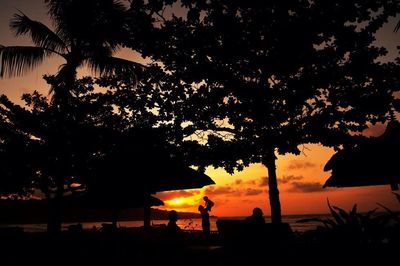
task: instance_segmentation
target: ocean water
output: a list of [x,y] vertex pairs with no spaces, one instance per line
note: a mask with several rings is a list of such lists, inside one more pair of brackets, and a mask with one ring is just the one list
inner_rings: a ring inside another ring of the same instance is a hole
[[[282,217],[283,221],[289,223],[293,231],[299,232],[303,232],[315,229],[319,225],[322,223],[316,222],[298,223],[297,221],[304,219],[316,218],[323,219],[331,216],[327,214],[310,214],[308,215],[290,215]],[[201,225],[201,219],[179,219],[177,222],[178,226],[184,230],[190,231],[193,230],[202,230]],[[46,224],[14,224],[12,225],[0,225],[0,227],[15,226],[23,227],[25,232],[41,232],[46,231]],[[211,231],[217,231],[216,221],[219,219],[230,219],[241,220],[246,218],[244,217],[210,217]],[[118,224],[119,227],[139,227],[143,226],[143,221],[119,221]],[[89,222],[87,223],[81,223],[84,229],[100,229],[105,222]],[[153,220],[151,225],[155,226],[164,224],[165,226],[168,222],[168,220]],[[76,223],[63,223],[63,230],[67,230],[69,226]],[[266,222],[271,222],[270,217],[265,217]]]

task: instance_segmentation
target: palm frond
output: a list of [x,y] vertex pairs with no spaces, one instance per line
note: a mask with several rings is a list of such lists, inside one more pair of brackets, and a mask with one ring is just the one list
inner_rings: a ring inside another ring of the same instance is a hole
[[85,65],[91,69],[95,73],[99,74],[103,76],[116,74],[121,73],[132,75],[132,77],[135,81],[139,80],[142,73],[146,67],[144,65],[128,60],[120,58],[112,57],[104,57],[100,58],[90,58],[85,61]]
[[387,211],[388,213],[393,215],[394,213],[392,210],[385,206],[379,203],[376,204],[381,207]]
[[70,1],[65,1],[48,0],[43,1],[46,3],[48,11],[48,13],[53,20],[55,20],[58,18],[63,16],[64,15],[63,10],[65,10],[65,5],[70,3]]
[[336,210],[341,218],[342,220],[347,221],[349,220],[350,216],[344,209],[334,206],[332,208]]
[[38,46],[55,52],[61,54],[67,52],[67,46],[61,38],[45,25],[40,22],[32,20],[23,13],[19,14],[14,14],[14,16],[10,23],[10,28],[17,36],[22,35],[30,35],[31,38],[34,44]]
[[344,225],[344,222],[342,218],[340,216],[334,209],[330,204],[329,200],[327,200],[328,206],[330,210],[331,214],[337,223],[338,224],[342,225],[343,223]]
[[357,213],[357,204],[354,204],[352,208],[352,209],[349,214],[351,217],[355,217]]
[[400,28],[400,20],[399,20],[394,29],[394,32],[398,32]]
[[394,193],[393,191],[393,193],[400,204],[400,194]]
[[121,1],[111,0],[104,0],[100,1],[96,0],[74,1],[44,0],[48,9],[48,13],[53,21],[56,33],[64,38],[83,40],[100,40],[100,42],[109,41],[114,47],[115,43],[115,37],[120,34],[124,22],[126,6]]
[[20,76],[39,65],[43,61],[45,57],[51,53],[40,47],[22,46],[0,46],[0,77],[5,77]]

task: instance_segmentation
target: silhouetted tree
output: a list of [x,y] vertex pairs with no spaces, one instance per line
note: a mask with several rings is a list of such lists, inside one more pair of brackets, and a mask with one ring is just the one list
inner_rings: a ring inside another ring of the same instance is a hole
[[[3,120],[0,125],[2,141],[0,151],[2,159],[1,170],[3,174],[2,181],[0,185],[2,194],[10,196],[11,188],[23,196],[28,196],[35,189],[40,190],[49,204],[49,212],[48,229],[53,231],[54,221],[61,222],[61,206],[54,206],[55,198],[61,198],[66,192],[74,192],[75,188],[73,184],[83,183],[84,177],[89,171],[91,163],[98,148],[98,143],[102,132],[86,121],[68,120],[67,127],[60,127],[58,111],[51,107],[47,99],[36,92],[22,96],[29,108],[24,108],[9,101],[6,96],[2,96],[0,100],[1,106],[0,110]],[[60,151],[60,147],[68,149],[68,158]],[[68,130],[63,133],[64,138],[60,144],[60,130]],[[60,170],[66,171],[60,174]],[[61,174],[64,179],[60,179]],[[62,186],[62,191],[58,188]]]
[[[60,126],[59,112],[47,98],[36,92],[22,96],[27,108],[14,104],[3,95],[0,99],[0,114],[2,119],[0,125],[0,156],[6,164],[1,164],[0,194],[7,195],[18,192],[22,196],[36,189],[41,191],[51,207],[56,196],[60,197],[76,193],[81,194],[90,191],[90,197],[107,197],[109,205],[104,204],[107,200],[101,200],[102,207],[112,206],[117,209],[124,199],[130,199],[130,206],[136,201],[147,199],[149,195],[156,192],[153,187],[158,183],[154,181],[167,171],[170,155],[161,152],[171,146],[162,139],[163,131],[150,129],[159,121],[153,111],[155,102],[151,87],[148,82],[152,83],[152,74],[145,72],[139,85],[128,73],[122,73],[118,76],[112,76],[97,78],[85,77],[76,81],[72,92],[74,96],[69,103],[71,113],[62,123],[68,123],[64,127]],[[152,179],[142,179],[134,173],[146,169],[151,169],[155,159],[158,163],[157,174],[149,170],[153,174]],[[59,215],[59,208],[51,208],[49,214],[49,230],[55,217]],[[57,82],[56,76],[45,76],[50,85]],[[58,150],[61,146],[68,151],[66,156]],[[60,169],[64,171],[62,180],[58,178]],[[60,130],[64,130],[62,142],[60,143]],[[101,92],[95,91],[94,86],[101,87]],[[63,187],[61,196],[59,186]]]
[[101,75],[114,74],[116,69],[120,71],[125,70],[134,75],[135,71],[139,71],[142,66],[138,63],[111,56],[117,48],[121,38],[125,15],[125,7],[120,1],[112,0],[97,1],[93,0],[85,1],[70,1],[46,0],[50,16],[54,26],[54,31],[40,22],[31,19],[21,12],[14,15],[9,26],[16,36],[26,35],[30,37],[35,46],[0,46],[0,77],[21,76],[41,63],[49,56],[60,56],[66,61],[60,68],[56,76],[57,83],[53,84],[53,100],[57,104],[66,103],[71,96],[72,89],[76,78],[77,69],[84,66]]
[[21,131],[17,124],[15,124],[13,117],[19,116],[23,111],[9,101],[5,96],[1,96],[0,99],[0,168],[0,195],[3,196],[15,198],[23,198],[29,196],[31,192],[31,183],[34,179],[36,158],[33,153],[37,146],[36,142],[30,138],[30,136]]
[[[70,170],[71,153],[70,145],[64,140],[68,139],[69,126],[75,118],[71,117],[74,98],[73,92],[76,85],[76,76],[78,67],[89,67],[92,71],[101,75],[114,74],[115,70],[129,72],[135,79],[142,66],[137,63],[112,56],[113,52],[117,49],[124,29],[125,7],[120,1],[112,0],[94,1],[71,1],[45,0],[54,26],[54,31],[38,21],[32,20],[21,12],[14,15],[9,26],[17,36],[26,35],[30,37],[34,46],[0,46],[0,77],[21,76],[44,61],[47,57],[56,55],[62,57],[66,62],[60,66],[57,75],[51,78],[52,107],[59,112],[54,112],[58,126],[54,137],[59,139],[53,143],[57,144],[58,160],[58,173],[54,176],[58,193],[53,201],[54,205],[54,213],[59,207],[61,198],[64,192],[64,184]],[[54,222],[54,231],[61,230],[60,218],[54,218],[59,220]]]
[[367,123],[384,122],[389,116],[389,111],[393,106],[393,92],[399,89],[394,83],[395,63],[382,64],[378,58],[386,54],[386,48],[374,46],[374,35],[391,16],[395,15],[399,8],[399,1],[326,1],[322,0],[270,1],[205,1],[181,0],[182,6],[175,15],[167,13],[173,1],[132,1],[131,16],[150,16],[143,25],[153,25],[152,30],[140,31],[135,26],[131,27],[132,36],[127,45],[139,49],[142,54],[162,62],[165,76],[161,83],[161,89],[166,97],[159,113],[168,113],[178,133],[174,137],[183,139],[203,133],[205,145],[202,152],[192,141],[185,144],[203,153],[203,157],[197,156],[197,164],[223,166],[229,173],[253,163],[261,163],[268,168],[269,196],[273,223],[281,223],[281,211],[276,173],[276,154],[300,153],[299,145],[307,143],[317,143],[336,148],[351,138],[351,132],[359,132],[367,127]]

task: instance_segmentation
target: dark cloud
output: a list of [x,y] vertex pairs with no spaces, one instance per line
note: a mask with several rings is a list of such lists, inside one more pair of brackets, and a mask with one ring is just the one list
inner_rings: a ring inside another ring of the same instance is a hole
[[316,192],[325,191],[327,190],[323,188],[321,183],[317,182],[292,182],[292,187],[286,191],[291,192]]
[[316,165],[310,162],[299,160],[292,160],[291,162],[290,160],[288,167],[287,165],[287,169],[291,170],[295,170],[309,168],[315,167]]
[[263,187],[268,186],[268,177],[266,176],[262,176],[264,177],[260,177],[259,184],[260,187]]
[[284,184],[294,181],[296,181],[304,179],[304,176],[300,176],[288,175],[289,176],[284,176],[278,180],[280,184],[281,183]]
[[260,189],[247,188],[244,193],[247,196],[253,196],[258,195],[262,193],[264,192],[262,191],[264,190]]
[[228,185],[222,186],[208,186],[205,191],[205,195],[214,196],[252,196],[260,194],[264,192],[265,192],[265,190],[258,188],[257,185],[259,184],[260,180],[255,179],[247,180],[237,179],[232,183]]
[[224,186],[218,187],[212,186],[208,186],[205,191],[205,194],[208,195],[219,195],[232,194],[236,192],[236,191],[229,186]]
[[232,184],[235,185],[255,185],[257,184],[257,180],[253,179],[248,180],[236,179],[234,183]]
[[170,200],[175,198],[182,197],[184,198],[193,196],[199,193],[199,191],[188,191],[183,190],[179,191],[174,191],[158,193],[155,196],[164,201],[166,200]]
[[243,183],[243,180],[239,179],[237,179],[236,181],[235,179],[235,184],[238,185]]
[[251,185],[256,185],[257,184],[257,180],[252,179],[252,180],[247,181],[246,184]]

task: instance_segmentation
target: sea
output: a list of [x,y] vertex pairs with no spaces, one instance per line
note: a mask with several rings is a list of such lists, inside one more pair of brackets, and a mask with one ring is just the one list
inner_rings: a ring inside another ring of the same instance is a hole
[[[321,223],[317,221],[302,222],[298,222],[305,219],[324,219],[332,217],[328,214],[309,214],[305,215],[287,215],[282,217],[283,222],[289,223],[293,231],[300,233],[311,230],[315,229],[319,225],[321,225]],[[186,231],[193,231],[202,230],[201,223],[201,219],[197,218],[191,219],[179,219],[176,224],[181,228]],[[46,231],[47,225],[45,224],[11,224],[9,225],[0,225],[0,227],[22,227],[25,232],[42,232]],[[241,216],[233,217],[218,217],[212,216],[210,219],[211,231],[217,231],[216,221],[219,219],[225,219],[242,220],[246,218]],[[98,230],[102,228],[103,224],[108,222],[101,221],[103,222],[88,222],[80,223],[84,229],[91,230]],[[119,221],[118,224],[119,227],[139,227],[143,226],[143,221]],[[168,223],[168,220],[152,220],[152,226],[156,226],[165,225]],[[67,230],[71,225],[75,225],[78,223],[65,223],[61,226],[63,230]],[[265,222],[271,222],[270,217],[265,217]]]

